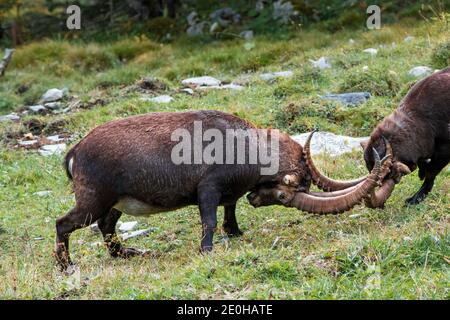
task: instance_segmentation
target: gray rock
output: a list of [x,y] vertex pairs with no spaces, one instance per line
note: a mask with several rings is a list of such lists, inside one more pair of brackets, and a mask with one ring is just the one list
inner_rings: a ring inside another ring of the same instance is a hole
[[25,146],[23,147],[30,146],[31,146],[39,142],[37,141],[39,140],[22,140],[24,141],[20,141],[17,143],[21,146]]
[[312,67],[318,68],[322,70],[323,69],[331,68],[331,65],[328,58],[326,57],[322,57],[317,60],[315,60],[309,59],[310,63],[314,66]]
[[228,84],[217,86],[200,86],[196,88],[203,90],[216,89],[228,89],[235,90],[239,91],[244,89],[244,87],[243,86],[231,83],[232,84]]
[[90,225],[90,227],[91,231],[95,233],[100,233],[101,231],[99,227],[98,228],[98,223],[96,222]]
[[265,0],[258,0],[255,6],[255,8],[257,12],[261,12],[264,8],[265,5],[264,4]]
[[28,108],[31,112],[36,113],[44,113],[48,110],[42,105],[32,105],[34,106],[29,106]]
[[4,115],[5,116],[0,116],[0,122],[13,121],[19,121],[20,119],[20,118],[17,114],[13,113],[12,114]]
[[432,69],[426,66],[418,66],[409,70],[408,75],[415,77],[423,77],[431,74],[433,71]]
[[273,80],[277,78],[289,78],[293,76],[293,72],[289,70],[287,71],[274,72],[268,73],[264,73],[260,75],[260,78],[265,81],[268,81]]
[[218,22],[214,22],[210,27],[209,32],[212,33],[216,32],[219,28],[220,26]]
[[43,191],[39,191],[32,194],[40,197],[45,197],[51,194],[51,191],[49,190],[45,190]]
[[254,36],[254,34],[252,30],[247,30],[243,31],[238,35],[243,38],[247,41],[252,40]]
[[45,145],[41,147],[38,151],[40,155],[44,156],[59,155],[63,153],[66,149],[67,145],[63,143],[61,144]]
[[[316,155],[322,153],[326,153],[332,156],[338,156],[345,153],[351,152],[356,149],[361,149],[360,143],[369,139],[369,137],[353,137],[338,135],[332,133],[326,132],[316,132],[313,137],[311,143],[311,154]],[[304,133],[297,135],[291,137],[303,146],[310,133]]]
[[289,1],[279,0],[273,3],[273,19],[278,21],[282,23],[282,24],[286,24],[289,22],[290,18],[296,15],[297,13],[294,9],[293,4]]
[[165,95],[160,95],[162,96],[158,96],[149,98],[145,97],[141,98],[141,100],[154,102],[159,103],[169,103],[174,100],[171,96]]
[[125,222],[120,225],[119,230],[120,231],[124,233],[127,232],[132,231],[137,226],[138,222],[136,221],[131,221],[129,222]]
[[198,14],[194,11],[193,11],[187,16],[186,20],[187,18],[188,25],[193,26],[191,25],[195,25],[198,21],[199,20],[198,18]]
[[126,233],[122,234],[121,237],[123,241],[128,240],[128,239],[142,236],[146,236],[155,231],[157,229],[155,228],[147,228],[149,229],[144,229]]
[[378,50],[374,48],[368,48],[362,51],[365,53],[367,53],[371,55],[371,56],[375,56],[377,54]]
[[104,243],[99,241],[95,242],[94,242],[89,245],[93,248],[100,248],[104,246]]
[[42,99],[43,103],[57,101],[62,99],[64,95],[64,91],[59,89],[54,88],[47,90],[47,91],[42,97]]
[[219,86],[221,83],[221,81],[212,77],[208,76],[201,76],[203,77],[199,77],[189,78],[182,81],[182,84],[187,86],[191,85],[198,86]]
[[189,36],[197,36],[203,34],[203,31],[206,24],[205,22],[199,22],[199,23],[189,26],[187,30],[186,31]]
[[56,110],[61,108],[62,104],[58,102],[49,102],[44,104],[45,108],[53,110]]
[[58,136],[60,135],[53,135],[51,136],[45,137],[49,140],[53,142],[59,142],[64,140],[65,139]]
[[190,88],[185,88],[181,89],[181,91],[189,94],[192,95],[194,94],[194,91]]
[[213,22],[217,22],[221,27],[226,27],[230,25],[230,24],[237,23],[239,22],[241,18],[240,14],[236,13],[232,8],[226,7],[227,8],[223,8],[216,10],[210,14],[210,18],[211,18]]
[[371,96],[372,95],[368,92],[352,92],[354,93],[332,94],[328,94],[320,97],[325,100],[331,100],[338,101],[345,105],[346,106],[355,106],[366,102]]

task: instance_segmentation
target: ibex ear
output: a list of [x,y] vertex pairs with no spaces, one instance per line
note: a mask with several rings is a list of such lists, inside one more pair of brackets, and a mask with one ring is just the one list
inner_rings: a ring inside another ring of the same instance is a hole
[[361,141],[360,144],[363,150],[365,150],[367,147],[369,143],[369,140],[365,140],[367,141]]
[[282,180],[282,183],[287,186],[290,186],[295,187],[299,185],[298,177],[294,175],[285,175]]

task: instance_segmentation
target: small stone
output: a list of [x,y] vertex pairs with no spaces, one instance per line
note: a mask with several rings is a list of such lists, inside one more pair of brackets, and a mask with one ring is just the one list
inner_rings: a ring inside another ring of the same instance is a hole
[[372,95],[368,92],[351,92],[353,93],[332,94],[328,94],[321,97],[322,99],[327,100],[331,100],[338,101],[345,105],[346,106],[355,106],[366,102],[371,96]]
[[47,90],[42,97],[42,100],[44,103],[49,102],[57,101],[62,99],[64,95],[64,91],[59,89],[54,88],[52,89]]
[[280,238],[278,235],[273,242],[271,248],[272,250],[276,248],[278,243],[280,239]]
[[197,88],[203,90],[216,89],[226,89],[237,90],[239,91],[244,89],[244,87],[243,86],[231,83],[231,84],[222,85],[218,86],[201,86]]
[[122,224],[119,228],[120,231],[124,233],[127,232],[131,231],[137,226],[138,222],[136,221],[132,221],[130,222],[126,222],[122,223]]
[[32,146],[38,143],[38,140],[23,140],[18,142],[18,143],[20,146],[29,147],[27,146]]
[[209,31],[210,33],[214,33],[215,31],[219,29],[220,26],[218,22],[214,22],[211,26]]
[[293,76],[293,72],[289,70],[287,71],[274,72],[268,73],[264,73],[260,75],[260,78],[265,81],[269,81],[274,79],[277,78],[289,78]]
[[3,115],[5,116],[0,116],[0,122],[13,121],[19,121],[20,119],[20,118],[17,114],[11,113],[13,114]]
[[188,25],[192,25],[196,24],[198,20],[198,16],[197,12],[193,11],[187,16],[187,19]]
[[58,136],[60,135],[53,135],[51,136],[45,137],[49,140],[53,142],[59,142],[64,140],[65,139]]
[[40,197],[46,197],[51,194],[51,191],[49,190],[45,190],[43,191],[39,191],[32,194]]
[[413,36],[408,36],[406,37],[405,37],[403,41],[406,42],[411,42],[416,38]]
[[364,53],[368,53],[372,56],[378,55],[377,54],[378,50],[374,48],[370,48],[363,50]]
[[288,24],[291,19],[291,17],[296,16],[298,13],[294,8],[293,4],[289,1],[279,0],[274,2],[273,3],[273,11],[272,15],[273,19],[278,21],[282,24]]
[[349,41],[349,44],[354,44],[355,43],[354,39],[349,39],[348,43]]
[[194,93],[194,91],[190,88],[183,88],[185,89],[181,89],[181,91],[185,92],[191,95],[195,94]]
[[46,108],[42,105],[32,105],[34,106],[29,106],[28,109],[34,113],[44,113],[46,112]]
[[89,245],[94,248],[99,248],[103,246],[103,243],[101,242],[94,242]]
[[187,86],[191,85],[198,86],[219,86],[221,83],[221,81],[215,78],[208,76],[201,76],[203,77],[199,77],[189,78],[182,81],[182,84]]
[[243,31],[238,35],[243,38],[247,41],[252,40],[254,36],[254,34],[252,30],[245,30],[247,31]]
[[160,95],[162,96],[153,97],[148,99],[148,101],[150,101],[158,103],[169,103],[174,100],[171,96],[165,95]]
[[421,77],[429,75],[429,74],[433,73],[433,70],[430,68],[426,66],[418,66],[409,70],[408,75],[415,77]]
[[38,236],[40,237],[35,237],[34,240],[36,241],[40,241],[46,239],[44,237]]
[[122,234],[121,236],[124,241],[128,239],[142,236],[146,236],[152,232],[156,230],[156,228],[147,228],[149,229],[144,229],[126,233]]
[[189,36],[194,37],[192,36],[197,36],[203,34],[203,31],[206,24],[207,23],[203,21],[193,25],[190,25],[186,31],[188,35]]
[[[356,149],[360,150],[361,148],[360,143],[369,139],[369,137],[358,137],[358,138],[346,136],[336,135],[332,133],[328,132],[316,132],[313,137],[311,143],[311,154],[316,155],[322,153],[326,153],[331,156],[335,157],[345,153],[351,152]],[[291,137],[303,146],[310,133],[302,133]]]
[[357,218],[361,216],[361,214],[353,214],[348,216],[350,217],[348,218]]
[[44,104],[45,108],[53,110],[56,110],[61,108],[62,104],[58,102],[49,102]]
[[66,149],[67,145],[63,143],[61,144],[45,145],[43,146],[38,150],[40,155],[44,156],[59,155],[63,153]]
[[309,59],[310,63],[314,66],[312,67],[318,68],[322,70],[323,69],[331,68],[331,65],[328,58],[326,57],[322,57],[317,60],[316,61],[311,59]]
[[369,67],[365,65],[365,66],[362,67],[362,71],[364,71],[365,72],[369,70]]
[[403,237],[403,240],[406,241],[411,241],[414,239],[410,238],[412,237],[407,236]]
[[95,233],[100,233],[101,231],[98,226],[98,223],[96,222],[90,225],[90,227],[91,231]]

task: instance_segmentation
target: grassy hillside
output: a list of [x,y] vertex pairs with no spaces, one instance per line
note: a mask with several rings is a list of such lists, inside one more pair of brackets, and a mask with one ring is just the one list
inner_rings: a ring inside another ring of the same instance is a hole
[[[192,109],[216,109],[233,113],[264,127],[272,126],[295,134],[315,128],[355,136],[368,135],[377,122],[392,111],[416,79],[408,75],[410,68],[421,65],[442,69],[448,62],[449,31],[447,19],[426,22],[406,21],[374,31],[342,31],[334,33],[311,30],[257,37],[248,43],[236,37],[228,40],[181,39],[169,44],[159,44],[145,38],[132,38],[106,45],[48,40],[29,44],[18,49],[6,74],[0,81],[0,115],[37,103],[46,89],[67,87],[71,96],[76,95],[85,107],[64,115],[26,116],[18,123],[0,121],[0,298],[88,299],[99,298],[149,299],[158,298],[180,299],[295,298],[357,298],[449,299],[449,263],[450,173],[447,167],[438,177],[433,191],[424,203],[414,207],[404,207],[404,200],[422,185],[415,173],[406,177],[393,193],[384,210],[373,210],[358,206],[350,212],[337,216],[316,216],[277,206],[253,209],[244,198],[238,203],[237,216],[244,236],[229,240],[220,229],[216,234],[214,252],[206,257],[198,253],[201,230],[199,214],[195,206],[138,220],[141,228],[149,226],[158,228],[147,237],[129,240],[129,245],[152,250],[151,257],[123,260],[110,258],[105,248],[96,244],[102,238],[88,228],[75,232],[71,238],[71,253],[81,272],[69,277],[59,272],[52,256],[55,234],[54,221],[73,206],[74,198],[62,166],[62,156],[42,157],[37,152],[14,147],[17,139],[30,131],[30,122],[40,124],[49,134],[64,132],[73,136],[70,144],[74,144],[92,128],[109,120],[155,111],[178,111]],[[321,170],[336,178],[358,177],[366,172],[360,151],[338,158],[316,157]],[[197,92],[192,96],[178,90],[184,77],[209,75],[227,82],[236,81],[246,85],[243,91],[217,90]],[[323,93],[370,91],[373,97],[363,105],[352,109],[318,99]],[[175,100],[167,105],[142,100],[134,85],[141,77],[155,77],[160,85],[153,90],[153,95],[170,94]],[[268,83],[258,78],[261,72],[292,70],[295,76]],[[309,59],[316,60],[322,56],[329,57],[333,68],[320,71],[311,67]],[[375,57],[361,51],[370,47],[379,49]],[[51,190],[47,197],[36,196],[35,191]],[[414,36],[413,41],[405,42],[405,36]],[[121,221],[136,220],[125,215]]]

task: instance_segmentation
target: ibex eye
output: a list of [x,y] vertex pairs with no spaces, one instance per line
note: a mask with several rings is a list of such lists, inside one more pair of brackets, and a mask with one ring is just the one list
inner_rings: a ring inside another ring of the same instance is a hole
[[287,196],[283,193],[280,193],[278,197],[279,197],[280,200],[284,200],[286,197]]

